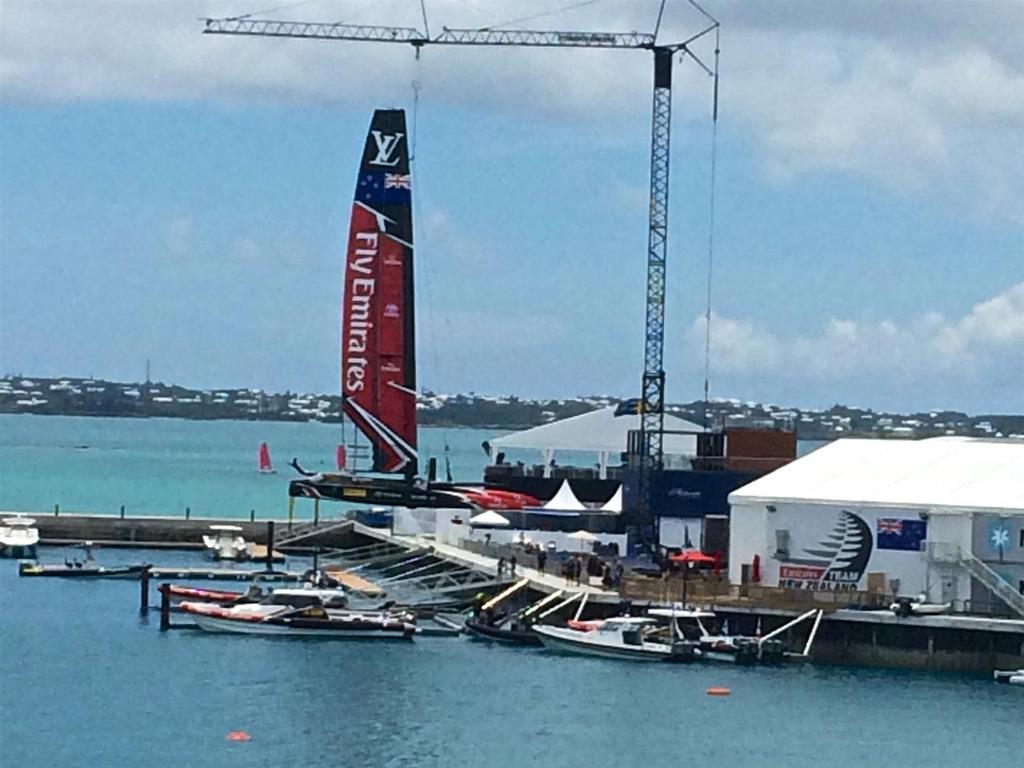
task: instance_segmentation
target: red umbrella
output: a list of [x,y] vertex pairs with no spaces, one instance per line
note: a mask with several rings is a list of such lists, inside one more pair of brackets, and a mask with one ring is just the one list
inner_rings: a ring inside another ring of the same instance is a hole
[[668,559],[674,563],[684,563],[711,564],[715,564],[715,558],[696,550],[690,550],[672,554]]

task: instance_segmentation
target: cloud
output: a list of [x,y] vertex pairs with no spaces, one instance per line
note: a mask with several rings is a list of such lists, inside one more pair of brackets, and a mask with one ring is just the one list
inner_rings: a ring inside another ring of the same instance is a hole
[[[1024,225],[1024,156],[1019,147],[1024,121],[1024,4],[1018,1],[850,0],[777,0],[755,3],[732,0],[708,0],[707,5],[723,22],[722,120],[743,128],[769,177],[789,184],[812,172],[863,178],[899,194],[936,194],[956,209]],[[7,103],[106,101],[170,101],[220,104],[261,103],[348,106],[407,101],[410,81],[422,80],[424,98],[438,104],[585,122],[592,138],[635,131],[636,116],[649,111],[650,58],[646,52],[425,48],[418,62],[404,46],[241,39],[202,35],[196,17],[251,13],[259,4],[232,0],[171,3],[76,0],[5,0],[0,39],[0,94]],[[658,0],[592,4],[554,15],[555,0],[493,0],[485,5],[457,0],[433,0],[427,4],[434,33],[441,25],[475,27],[518,19],[527,27],[608,30],[650,30]],[[407,2],[327,2],[319,0],[273,12],[276,17],[422,27],[418,4]],[[696,66],[676,66],[677,119],[707,119],[709,83]],[[682,1],[669,3],[661,39],[682,39],[699,26],[701,19]],[[710,39],[696,49],[706,57],[710,52]]]
[[[711,362],[714,370],[730,374],[783,376],[824,381],[856,377],[876,377],[879,382],[922,380],[937,375],[956,380],[968,380],[981,376],[1000,377],[1009,370],[1024,369],[1024,281],[978,304],[960,318],[948,320],[937,313],[927,313],[901,324],[892,320],[860,321],[831,318],[815,333],[782,337],[747,320],[711,315]],[[688,341],[693,353],[704,352],[705,317],[699,317],[689,326]]]

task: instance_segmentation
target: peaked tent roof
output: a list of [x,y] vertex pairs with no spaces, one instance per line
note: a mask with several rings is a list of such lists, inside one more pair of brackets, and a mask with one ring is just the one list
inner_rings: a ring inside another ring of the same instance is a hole
[[564,480],[555,496],[545,503],[542,508],[548,510],[581,511],[587,508],[575,495],[570,486],[568,480]]
[[470,526],[508,526],[510,523],[508,519],[493,510],[489,510],[470,518]]
[[[490,444],[497,449],[511,448],[569,450],[618,453],[626,450],[628,430],[640,428],[640,415],[634,414],[614,417],[615,405],[511,434],[491,439]],[[696,454],[696,436],[665,434],[662,447],[666,454],[692,456]],[[699,432],[703,429],[694,423],[666,414],[664,420],[666,430]]]
[[769,504],[775,501],[795,503],[803,502],[865,506],[899,506],[935,511],[964,509],[1024,512],[1024,440],[1007,438],[938,437],[919,440],[842,439],[820,448],[731,493],[728,500],[732,504]]
[[620,484],[615,493],[600,509],[603,512],[621,513],[623,509],[623,485]]

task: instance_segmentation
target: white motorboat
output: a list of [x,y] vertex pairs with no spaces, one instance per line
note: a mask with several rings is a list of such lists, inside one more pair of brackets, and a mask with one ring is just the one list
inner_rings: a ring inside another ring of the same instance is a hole
[[319,637],[329,639],[411,639],[416,631],[415,619],[411,614],[374,611],[335,610],[326,607],[314,590],[298,589],[294,590],[283,589],[275,591],[262,603],[246,603],[224,606],[203,602],[184,602],[179,605],[180,610],[191,615],[198,627],[209,632],[306,637]]
[[898,599],[890,605],[890,610],[900,618],[906,618],[910,616],[916,616],[939,615],[947,612],[952,608],[952,603],[928,603],[926,595],[922,594],[915,599],[902,597]]
[[220,525],[210,525],[212,533],[202,537],[204,545],[216,560],[231,560],[236,561],[251,559],[253,544],[247,541],[240,534],[243,529],[236,525]]
[[741,635],[731,635],[726,632],[714,633],[707,628],[715,622],[716,616],[713,612],[670,607],[649,609],[648,615],[668,623],[672,627],[675,637],[680,640],[688,639],[698,643],[702,660],[742,664],[781,662],[785,656],[782,641],[770,640],[762,642],[759,638]]
[[26,559],[32,559],[36,557],[39,538],[39,532],[34,526],[36,521],[19,513],[10,517],[4,518],[0,527],[0,557]]
[[532,630],[538,634],[545,647],[556,651],[609,658],[645,661],[673,661],[684,662],[693,661],[700,653],[696,643],[683,640],[674,640],[654,619],[645,617],[618,617],[604,620],[591,629],[583,631],[566,627],[535,625]]
[[994,673],[994,681],[1019,686],[1024,686],[1024,668],[1017,670],[996,670]]

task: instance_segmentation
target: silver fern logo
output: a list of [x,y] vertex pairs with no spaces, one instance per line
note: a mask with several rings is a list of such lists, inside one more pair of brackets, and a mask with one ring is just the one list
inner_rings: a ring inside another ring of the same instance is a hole
[[826,590],[855,590],[866,569],[871,556],[873,545],[871,530],[861,517],[851,512],[841,511],[831,530],[813,546],[802,548],[805,557],[791,558],[788,562],[780,565],[780,586],[799,589]]

